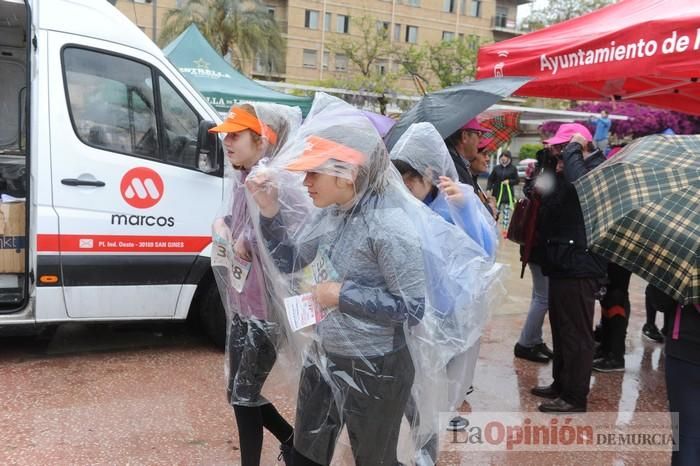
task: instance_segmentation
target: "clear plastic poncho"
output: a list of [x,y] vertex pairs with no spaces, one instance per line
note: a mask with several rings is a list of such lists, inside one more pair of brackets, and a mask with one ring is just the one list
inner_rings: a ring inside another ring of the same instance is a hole
[[[459,228],[440,218],[407,191],[376,129],[361,112],[341,100],[319,93],[305,122],[274,158],[251,172],[248,201],[260,209],[257,227],[258,240],[266,249],[263,265],[266,275],[281,277],[268,292],[284,305],[285,329],[300,366],[294,445],[300,453],[319,464],[335,464],[350,456],[356,464],[396,464],[397,458],[407,464],[432,464],[437,454],[438,413],[453,409],[448,398],[447,363],[479,340],[499,271],[482,248]],[[350,449],[335,447],[345,427]],[[307,204],[310,195],[316,206]]]
[[[261,252],[251,219],[258,211],[250,211],[245,192],[245,181],[251,171],[243,167],[233,168],[227,160],[224,201],[213,225],[212,267],[226,313],[227,325],[225,372],[228,399],[232,405],[259,406],[270,402],[263,394],[263,387],[278,358],[278,354],[285,341],[284,327],[279,324],[280,312],[276,310],[270,284],[275,282],[275,277],[267,277],[261,261]],[[257,140],[254,151],[259,159],[258,163],[263,164],[275,157],[282,146],[301,124],[301,112],[299,108],[267,103],[250,104],[261,125],[261,134],[254,136]]]
[[411,125],[402,135],[392,149],[390,156],[392,160],[400,160],[408,164],[435,186],[439,185],[441,176],[448,177],[457,183],[461,193],[461,199],[457,201],[449,201],[441,191],[430,204],[430,208],[449,221],[457,225],[478,244],[482,247],[488,256],[495,258],[495,254],[498,243],[498,236],[497,225],[492,216],[475,193],[472,187],[458,182],[458,174],[448,150],[441,136],[432,124],[424,122]]

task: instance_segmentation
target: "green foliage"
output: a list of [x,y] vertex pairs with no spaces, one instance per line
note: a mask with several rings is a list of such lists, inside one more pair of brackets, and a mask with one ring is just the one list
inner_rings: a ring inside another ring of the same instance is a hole
[[479,46],[479,37],[471,35],[465,38],[460,38],[447,41],[442,41],[436,44],[428,45],[428,52],[427,52],[429,67],[436,77],[441,88],[448,87],[474,78],[476,69],[476,57]]
[[549,0],[547,6],[541,9],[533,10],[529,17],[526,18],[524,22],[528,25],[531,30],[540,29],[547,26],[571,19],[585,14],[615,2],[615,0]]
[[519,151],[519,160],[523,160],[527,158],[536,158],[536,155],[539,150],[543,149],[543,145],[539,144],[523,144]]
[[479,37],[472,35],[468,37],[442,41],[435,44],[425,43],[420,46],[412,45],[402,49],[397,49],[395,53],[405,73],[417,78],[430,90],[448,87],[474,78],[476,66],[476,57],[480,42]]
[[356,36],[331,40],[328,46],[329,50],[337,54],[344,54],[352,66],[348,71],[353,71],[353,68],[360,73],[350,74],[346,77],[327,80],[327,86],[377,93],[381,95],[377,99],[382,114],[386,113],[386,106],[388,102],[387,94],[391,92],[400,76],[385,69],[381,70],[377,65],[381,60],[385,60],[394,55],[394,48],[389,39],[387,30],[382,27],[377,27],[377,20],[367,14],[351,20],[353,24],[352,29],[357,32]]
[[222,56],[230,54],[232,63],[239,69],[243,69],[258,56],[269,65],[271,70],[283,70],[286,51],[286,44],[279,27],[275,20],[268,12],[262,0],[190,0],[180,9],[170,10],[165,17],[165,25],[161,31],[158,41],[162,47],[176,37],[190,25],[195,24],[210,43]]

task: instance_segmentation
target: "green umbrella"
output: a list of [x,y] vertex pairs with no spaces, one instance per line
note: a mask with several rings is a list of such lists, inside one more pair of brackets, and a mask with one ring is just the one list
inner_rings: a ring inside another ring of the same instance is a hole
[[700,303],[700,279],[699,272],[700,230],[700,136],[669,136],[655,135],[639,139],[575,183],[585,221],[588,243],[593,251],[637,274],[682,303]]

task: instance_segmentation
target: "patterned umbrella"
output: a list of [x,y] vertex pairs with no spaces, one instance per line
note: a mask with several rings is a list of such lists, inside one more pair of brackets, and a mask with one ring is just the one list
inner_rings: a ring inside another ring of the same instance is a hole
[[642,138],[629,145],[598,168],[575,183],[584,216],[588,241],[593,251],[639,275],[683,304],[700,302],[700,277],[699,273],[700,235],[700,136],[669,136],[655,135]]
[[485,127],[492,130],[484,134],[483,139],[489,141],[483,148],[489,153],[493,153],[502,145],[510,141],[516,135],[520,133],[520,112],[506,112],[493,116],[489,117],[479,122]]

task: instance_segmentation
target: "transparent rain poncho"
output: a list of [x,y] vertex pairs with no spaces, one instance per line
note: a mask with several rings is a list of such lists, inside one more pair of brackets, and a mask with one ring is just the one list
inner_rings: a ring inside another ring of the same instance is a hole
[[[257,228],[259,244],[264,245],[263,270],[281,278],[268,292],[285,307],[284,326],[301,368],[299,381],[294,444],[299,453],[320,464],[329,464],[348,454],[361,465],[397,464],[397,446],[401,440],[399,459],[405,463],[433,461],[421,450],[437,448],[433,445],[439,428],[437,417],[440,412],[453,409],[448,400],[447,363],[479,339],[499,270],[481,247],[457,227],[441,219],[407,191],[397,171],[392,166],[384,143],[366,116],[342,100],[318,93],[307,119],[274,159],[253,169],[248,183],[250,203],[260,210]],[[345,426],[351,450],[336,451],[336,443]],[[317,206],[307,204],[309,195]]]
[[[227,327],[225,375],[227,382],[227,394],[231,405],[258,406],[269,403],[262,393],[263,386],[278,358],[278,350],[283,345],[285,333],[279,323],[280,312],[275,311],[274,299],[269,292],[275,277],[266,277],[261,262],[259,245],[250,217],[258,213],[249,211],[244,184],[251,167],[232,167],[227,160],[224,202],[213,225],[212,267],[226,313]],[[254,142],[242,148],[261,164],[275,157],[283,143],[298,129],[301,122],[300,108],[266,103],[255,103],[245,107],[233,107],[226,121],[218,129],[225,134],[230,130],[239,130],[241,125],[253,124],[259,132],[244,130],[253,133]],[[256,127],[255,116],[259,122]],[[238,136],[244,138],[239,131]]]
[[475,193],[472,187],[458,182],[458,174],[448,150],[441,136],[432,124],[424,122],[411,125],[402,135],[392,149],[390,156],[392,160],[400,160],[408,164],[436,187],[441,183],[439,179],[442,175],[456,182],[461,193],[461,199],[457,201],[449,201],[441,190],[429,205],[431,209],[452,223],[456,224],[479,245],[483,248],[488,256],[495,257],[498,240],[497,226],[492,216]]

